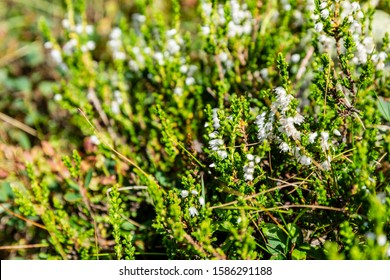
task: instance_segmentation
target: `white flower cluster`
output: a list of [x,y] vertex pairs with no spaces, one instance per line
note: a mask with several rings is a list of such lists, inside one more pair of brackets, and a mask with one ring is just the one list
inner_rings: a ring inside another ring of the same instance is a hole
[[[194,190],[193,190],[190,192],[187,190],[182,190],[180,194],[181,197],[183,198],[187,198],[191,192],[191,194],[194,196],[198,196],[198,191]],[[188,210],[191,217],[197,216],[199,213],[196,207],[192,206],[188,208]],[[202,196],[198,198],[198,200],[200,205],[203,206],[205,205],[205,201],[203,197]]]
[[274,116],[273,114],[269,114],[271,115],[267,122],[266,116],[266,112],[262,112],[261,114],[256,117],[255,124],[256,124],[258,129],[257,136],[258,140],[261,142],[262,142],[267,139],[271,138],[272,134],[274,118]]
[[359,3],[357,2],[344,1],[341,3],[342,11],[340,15],[342,20],[346,20],[350,26],[349,30],[356,45],[356,52],[353,61],[356,64],[363,64],[367,63],[368,56],[372,54],[374,50],[375,46],[373,38],[369,36],[365,36],[363,27],[361,23],[364,16]]
[[376,65],[376,69],[379,70],[383,70],[385,67],[385,60],[387,59],[388,55],[384,52],[382,51],[377,54],[373,54],[371,58],[372,60]]
[[[212,151],[216,152],[218,156],[222,159],[225,159],[228,155],[226,150],[225,147],[223,139],[218,138],[218,130],[220,127],[220,121],[218,115],[218,109],[214,107],[213,112],[213,121],[212,125],[214,129],[215,130],[211,133],[209,135],[210,140],[209,141],[209,147]],[[215,165],[214,163],[210,165],[210,167],[214,167]]]
[[122,95],[121,97],[121,92],[117,90],[115,90],[114,93],[114,99],[111,103],[111,111],[115,114],[119,114],[120,112],[120,106],[123,102]]
[[[218,16],[216,22],[218,26],[227,26],[227,36],[230,38],[239,37],[243,35],[247,35],[251,34],[253,26],[253,17],[246,3],[241,4],[236,0],[231,0],[226,3],[228,6],[229,4],[230,16],[231,21],[227,22],[227,18],[225,14],[224,4],[218,4],[216,11]],[[206,20],[206,24],[201,27],[201,32],[206,36],[210,35],[210,26],[212,23],[212,16],[213,8],[211,2],[207,1],[203,1],[201,5],[202,10],[204,14]]]
[[323,33],[322,33],[324,26],[324,25],[321,20],[327,20],[329,17],[332,11],[333,8],[334,10],[334,5],[332,4],[329,6],[327,1],[322,1],[320,4],[320,15],[314,13],[315,7],[314,2],[315,1],[311,0],[308,1],[312,3],[311,4],[308,9],[311,10],[312,14],[311,18],[315,22],[314,26],[315,30],[319,33],[321,33],[319,37],[318,38],[320,45],[323,49],[323,50],[327,52],[333,49],[335,45],[335,41],[333,37],[330,37]]
[[[68,69],[63,62],[63,55],[71,56],[79,47],[82,52],[86,52],[94,50],[96,47],[95,41],[89,40],[86,43],[79,46],[81,40],[73,38],[66,42],[65,42],[63,46],[59,48],[53,46],[52,42],[45,42],[44,47],[48,50],[50,50],[50,55],[53,61],[58,65],[64,70]],[[71,26],[68,19],[63,19],[62,25],[67,31],[71,31],[76,33],[79,35],[85,34],[88,36],[92,35],[94,31],[93,25],[84,25],[80,23],[75,25],[76,26]]]
[[299,131],[295,127],[295,125],[299,125],[303,123],[304,117],[297,112],[295,114],[293,117],[287,115],[287,111],[289,110],[291,101],[295,98],[286,92],[286,90],[282,87],[278,87],[274,90],[276,94],[276,100],[271,106],[271,112],[275,115],[278,111],[280,115],[279,119],[281,126],[279,126],[279,131],[286,134],[287,136],[292,138],[299,141],[301,136]]
[[120,28],[116,27],[111,31],[110,36],[110,40],[108,41],[108,45],[110,48],[112,52],[114,60],[115,59],[120,60],[124,60],[126,59],[126,55],[123,49],[122,40],[121,41],[122,32]]
[[254,174],[255,162],[257,165],[260,161],[260,157],[252,155],[253,154],[247,154],[246,157],[248,161],[246,165],[243,167],[244,175],[244,180],[247,181],[252,181],[254,178]]
[[[289,152],[296,158],[299,163],[307,166],[312,164],[313,160],[308,154],[307,150],[302,152],[302,146],[296,146],[294,143],[301,140],[302,134],[297,128],[296,126],[300,126],[304,121],[304,117],[296,111],[291,117],[291,103],[294,97],[286,92],[286,90],[282,87],[278,87],[274,89],[276,95],[276,99],[271,106],[271,110],[268,114],[268,119],[266,112],[263,112],[256,117],[255,123],[258,129],[257,133],[257,137],[260,142],[262,142],[267,139],[277,144],[281,152],[285,153]],[[339,141],[335,138],[331,139],[329,132],[325,131],[319,132],[313,132],[308,135],[308,140],[309,144],[318,144],[322,150],[327,159],[321,163],[322,168],[328,171],[331,167],[331,163],[330,148]],[[244,168],[245,180],[252,180],[253,170],[253,164],[250,163],[252,154],[248,156],[249,163]],[[289,144],[282,140],[281,134],[283,134],[292,140]],[[336,128],[332,133],[337,137],[341,137],[341,133]]]
[[66,30],[76,32],[76,33],[81,34],[85,32],[86,34],[91,35],[93,34],[94,29],[92,25],[84,25],[80,23],[76,24],[75,26],[71,26],[69,19],[63,19],[62,21],[62,25]]
[[[128,64],[130,70],[134,73],[139,73],[147,67],[156,67],[160,70],[160,67],[176,65],[178,66],[180,71],[183,75],[176,80],[176,86],[173,90],[173,93],[177,96],[182,96],[184,91],[184,87],[189,87],[196,84],[196,81],[194,75],[198,69],[196,65],[192,65],[188,62],[189,58],[181,56],[185,42],[177,29],[170,29],[165,32],[164,36],[160,36],[159,30],[154,30],[158,38],[165,38],[162,50],[160,46],[151,46],[145,39],[141,31],[141,27],[146,21],[146,16],[139,14],[133,14],[133,29],[136,34],[135,39],[137,41],[132,42],[132,45],[124,45],[122,41],[122,33],[121,29],[117,27],[112,30],[108,44],[109,47],[112,51],[114,59],[125,60],[128,55],[129,59]],[[148,77],[149,79],[158,81],[160,80],[149,72]],[[152,73],[157,71],[148,71]]]
[[[351,60],[358,65],[366,64],[370,56],[375,65],[377,70],[383,70],[385,67],[385,61],[388,56],[384,51],[378,54],[375,53],[375,44],[374,39],[366,34],[366,29],[362,24],[364,18],[364,14],[358,1],[353,1],[345,0],[340,2],[340,22],[344,22],[348,24],[350,33],[356,46],[356,50],[354,58]],[[312,18],[315,22],[314,29],[321,34],[318,39],[325,51],[328,51],[334,48],[335,42],[334,38],[322,33],[324,26],[322,20],[327,20],[331,14],[334,14],[335,4],[328,5],[328,1],[320,1],[320,16],[314,14]],[[309,9],[313,9],[313,5],[311,5]],[[312,0],[308,2],[313,2]]]
[[[301,136],[300,132],[296,129],[295,125],[300,125],[304,121],[304,117],[297,112],[295,114],[293,117],[287,115],[287,112],[290,108],[290,104],[294,97],[286,92],[286,90],[282,87],[277,87],[274,91],[276,95],[276,100],[272,103],[271,107],[271,111],[267,118],[267,113],[263,112],[256,117],[255,123],[258,129],[257,137],[260,142],[262,142],[267,139],[271,140],[275,138],[273,134],[273,124],[275,120],[275,115],[279,114],[279,121],[280,125],[278,130],[294,140],[300,140]],[[281,143],[281,151],[288,151],[287,146]]]
[[227,69],[232,69],[234,66],[233,60],[229,59],[229,57],[227,53],[225,52],[220,52],[218,56],[221,62],[225,67],[222,70],[225,75]]

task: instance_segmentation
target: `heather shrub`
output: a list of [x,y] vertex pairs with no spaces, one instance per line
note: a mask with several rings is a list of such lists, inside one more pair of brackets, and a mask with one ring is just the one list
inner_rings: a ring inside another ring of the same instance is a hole
[[80,143],[71,156],[62,154],[62,171],[55,174],[51,168],[40,168],[33,162],[27,166],[28,183],[11,184],[20,214],[42,225],[46,234],[37,233],[35,238],[48,244],[37,257],[71,259],[115,259],[154,258],[185,259],[385,259],[390,257],[389,236],[390,207],[389,164],[390,147],[389,62],[389,36],[374,37],[373,20],[377,6],[369,1],[200,1],[189,8],[179,1],[136,1],[132,7],[123,6],[109,27],[103,19],[95,21],[87,16],[85,2],[66,0],[67,11],[62,23],[62,34],[54,36],[49,25],[43,18],[40,24],[47,56],[60,77],[55,86],[53,97],[59,108],[66,111]]

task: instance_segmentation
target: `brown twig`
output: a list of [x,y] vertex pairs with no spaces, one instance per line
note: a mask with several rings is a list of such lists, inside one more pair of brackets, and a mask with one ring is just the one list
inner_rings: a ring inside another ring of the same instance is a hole
[[15,127],[20,129],[29,134],[35,137],[37,137],[37,131],[34,129],[15,119],[1,112],[0,113],[0,120],[1,120]]
[[20,219],[37,227],[42,228],[42,229],[47,230],[47,228],[43,225],[30,220],[10,210],[5,207],[1,204],[0,203],[0,207],[13,216],[14,216]]
[[0,246],[0,250],[11,250],[11,251],[23,249],[29,249],[36,248],[49,247],[49,245],[47,244],[28,244],[24,245],[16,245]]

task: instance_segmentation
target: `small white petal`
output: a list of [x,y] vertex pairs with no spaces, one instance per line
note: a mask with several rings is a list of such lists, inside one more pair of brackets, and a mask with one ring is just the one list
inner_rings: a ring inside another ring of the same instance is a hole
[[182,190],[180,194],[182,198],[186,198],[189,194],[188,190]]
[[386,244],[387,240],[386,236],[383,234],[379,235],[377,238],[377,242],[379,246],[384,246]]
[[189,213],[191,217],[197,216],[199,214],[196,208],[192,206],[188,208],[189,212]]

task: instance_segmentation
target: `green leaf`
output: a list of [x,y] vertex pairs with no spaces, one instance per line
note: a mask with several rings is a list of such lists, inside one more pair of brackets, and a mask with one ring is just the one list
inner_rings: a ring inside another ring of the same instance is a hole
[[0,187],[0,202],[6,202],[8,199],[12,197],[12,192],[13,194],[10,184],[7,182],[3,182]]
[[80,191],[80,187],[74,182],[73,181],[68,179],[67,182],[69,186],[73,189],[77,191]]
[[300,245],[303,243],[303,236],[301,230],[297,225],[293,224],[288,224],[287,227],[287,229],[290,235],[291,241],[291,243],[296,244],[299,246]]
[[84,185],[87,189],[91,181],[93,173],[93,169],[91,167],[88,171],[88,172],[85,177]]
[[81,195],[77,193],[69,192],[68,192],[64,195],[64,199],[67,201],[72,203],[77,202],[80,200],[81,200]]
[[305,251],[301,251],[297,249],[294,249],[291,256],[293,260],[305,260],[306,258],[306,253]]
[[266,223],[262,229],[263,233],[266,237],[268,241],[267,245],[267,248],[272,255],[280,255],[284,257],[285,259],[285,253],[287,249],[287,238],[288,238],[285,232],[276,225],[274,224]]
[[378,102],[378,107],[380,114],[381,112],[382,117],[388,121],[390,121],[390,102],[385,100],[381,97],[379,97]]
[[133,224],[127,221],[126,221],[122,223],[121,227],[122,229],[128,231],[137,229],[135,228],[137,227]]

